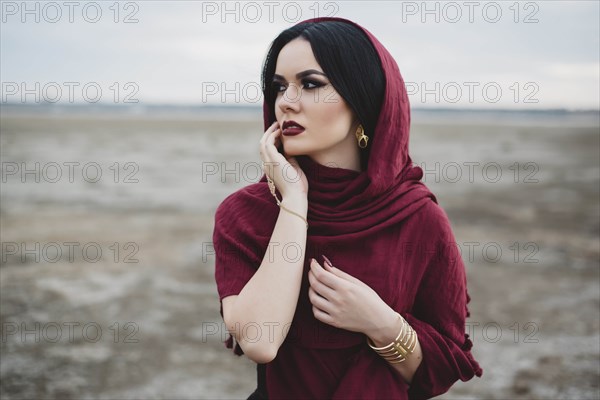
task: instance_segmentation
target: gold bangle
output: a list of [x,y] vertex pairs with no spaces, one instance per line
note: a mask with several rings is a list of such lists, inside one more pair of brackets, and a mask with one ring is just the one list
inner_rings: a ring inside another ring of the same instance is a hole
[[387,361],[391,363],[399,363],[405,361],[407,356],[413,353],[417,342],[417,336],[414,330],[404,319],[400,314],[396,312],[397,317],[402,320],[403,324],[396,338],[388,345],[381,347],[376,347],[369,337],[367,335],[367,341],[368,345]]
[[275,197],[277,205],[281,208],[289,212],[290,213],[295,215],[302,219],[305,222],[307,230],[308,230],[309,225],[308,224],[307,219],[298,213],[293,211],[282,205],[281,201],[277,198],[275,191],[275,187],[274,183],[268,175],[267,174],[267,179],[269,188],[273,196]]

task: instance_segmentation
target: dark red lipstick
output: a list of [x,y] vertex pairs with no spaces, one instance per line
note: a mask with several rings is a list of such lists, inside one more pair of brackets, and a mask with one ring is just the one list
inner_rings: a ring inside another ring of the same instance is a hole
[[292,136],[297,135],[301,133],[305,130],[304,127],[292,120],[287,120],[289,121],[284,121],[282,125],[282,134],[286,136]]

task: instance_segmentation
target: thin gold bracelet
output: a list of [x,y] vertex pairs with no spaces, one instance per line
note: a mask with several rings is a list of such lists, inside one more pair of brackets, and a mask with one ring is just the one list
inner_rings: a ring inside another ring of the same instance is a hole
[[277,205],[281,208],[289,212],[290,213],[295,215],[302,219],[305,223],[308,231],[309,226],[306,218],[305,218],[301,215],[300,214],[285,207],[277,197],[275,193],[275,187],[274,183],[268,175],[267,174],[267,179],[269,187],[270,190],[273,196],[275,197]]
[[403,324],[397,337],[388,345],[377,348],[367,335],[367,341],[368,345],[387,361],[391,363],[399,363],[405,361],[407,356],[413,353],[417,342],[417,336],[414,330],[404,319],[400,314],[396,312],[397,317],[402,320]]
[[277,202],[278,205],[283,209],[299,217],[305,222],[307,230],[308,230],[308,223],[306,219],[299,214],[293,211],[282,205],[280,201],[276,198]]

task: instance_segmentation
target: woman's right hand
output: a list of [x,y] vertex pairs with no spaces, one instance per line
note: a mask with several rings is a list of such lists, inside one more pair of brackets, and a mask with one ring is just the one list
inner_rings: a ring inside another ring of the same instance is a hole
[[265,132],[260,141],[260,154],[263,164],[263,172],[272,180],[283,199],[307,200],[308,186],[308,182],[304,173],[294,157],[287,158],[276,149],[281,143],[282,130],[276,120]]

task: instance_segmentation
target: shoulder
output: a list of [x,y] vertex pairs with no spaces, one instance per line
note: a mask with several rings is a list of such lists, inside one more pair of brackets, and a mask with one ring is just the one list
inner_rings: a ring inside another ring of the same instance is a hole
[[[436,264],[456,267],[460,265],[461,257],[461,253],[452,228],[450,220],[445,210],[437,203],[433,201],[428,201],[417,213],[417,223],[419,234],[415,235],[417,241],[424,244],[427,249],[426,256],[429,257],[429,262]],[[445,262],[440,263],[441,259]]]
[[246,186],[228,195],[217,207],[214,218],[215,230],[246,230],[250,233],[255,233],[260,234],[265,226],[267,226],[271,220],[276,220],[278,209],[276,202],[269,190],[268,186],[266,182],[258,182],[253,184]]
[[450,220],[445,210],[435,201],[428,199],[409,219],[407,223],[406,229],[410,230],[411,236],[417,240],[427,240],[427,242],[434,242],[445,243],[454,241],[454,236]]
[[220,219],[229,216],[237,216],[249,210],[256,210],[257,207],[266,206],[269,202],[269,195],[274,202],[274,200],[268,189],[268,185],[264,182],[258,182],[244,187],[226,196],[217,207],[215,214],[215,219]]

